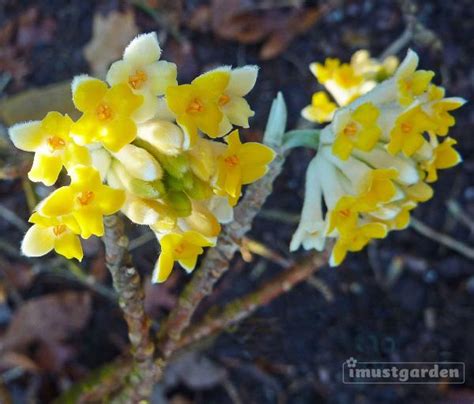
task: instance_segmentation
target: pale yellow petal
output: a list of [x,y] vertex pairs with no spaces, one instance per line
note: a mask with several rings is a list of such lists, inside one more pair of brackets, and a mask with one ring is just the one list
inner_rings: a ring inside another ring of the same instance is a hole
[[133,39],[124,51],[123,58],[127,61],[135,65],[139,66],[148,64],[158,60],[161,55],[161,50],[157,36],[155,32],[150,33],[142,34]]
[[26,151],[33,152],[37,150],[40,145],[44,142],[46,138],[46,134],[41,131],[41,121],[31,121],[30,122],[20,123],[13,126],[9,128],[9,136],[16,148]]
[[22,252],[25,256],[32,257],[37,257],[42,256],[46,254],[51,251],[54,247],[54,243],[55,239],[54,235],[50,228],[35,224],[27,231],[23,239],[21,247]]

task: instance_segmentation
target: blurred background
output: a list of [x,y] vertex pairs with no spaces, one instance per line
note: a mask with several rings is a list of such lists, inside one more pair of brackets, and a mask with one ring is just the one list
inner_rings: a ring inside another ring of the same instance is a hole
[[[34,200],[50,192],[44,186],[32,185],[25,179],[31,157],[13,150],[4,128],[20,120],[41,118],[47,110],[70,111],[69,79],[84,72],[102,77],[112,61],[119,59],[125,45],[138,33],[157,31],[163,50],[163,58],[177,63],[180,83],[191,81],[197,74],[221,64],[231,65],[258,64],[261,68],[258,83],[248,99],[256,113],[249,130],[243,131],[247,141],[261,139],[272,97],[281,89],[288,103],[290,128],[300,123],[300,110],[310,102],[311,94],[319,88],[307,65],[333,56],[347,62],[357,49],[367,49],[377,57],[403,34],[412,16],[423,30],[397,54],[402,58],[409,44],[421,55],[421,68],[437,71],[435,82],[446,87],[447,95],[473,99],[474,14],[472,0],[400,2],[388,0],[307,1],[301,0],[69,0],[0,0],[0,403],[48,403],[85,376],[128,350],[127,335],[104,262],[103,247],[99,239],[90,239],[84,244],[86,257],[80,266],[52,255],[39,259],[22,258],[19,247]],[[443,172],[435,186],[435,197],[415,210],[415,217],[436,231],[423,235],[411,228],[393,234],[359,254],[352,254],[340,268],[324,270],[239,325],[185,354],[170,367],[163,385],[156,388],[154,403],[334,403],[411,402],[472,403],[474,399],[474,270],[472,256],[474,221],[474,113],[468,104],[455,113],[457,124],[452,130],[465,163]],[[267,204],[247,237],[270,248],[272,259],[261,258],[245,248],[233,261],[232,268],[202,309],[245,293],[281,269],[279,265],[288,255],[288,246],[302,203],[305,170],[313,152],[299,148],[291,154]],[[341,381],[341,365],[349,357],[370,361],[453,361],[466,363],[465,385],[344,385]],[[136,265],[146,280],[146,310],[157,322],[170,310],[188,277],[178,269],[164,285],[150,286],[149,277],[157,256],[157,244],[143,228],[129,227]],[[446,237],[461,243],[457,252],[445,246]]]

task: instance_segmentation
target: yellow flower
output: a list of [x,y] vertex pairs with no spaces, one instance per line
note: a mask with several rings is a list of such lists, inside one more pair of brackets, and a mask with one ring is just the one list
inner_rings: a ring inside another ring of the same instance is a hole
[[125,199],[125,193],[121,190],[113,189],[108,186],[102,184],[99,172],[95,169],[91,167],[81,166],[77,166],[70,173],[72,183],[68,186],[64,186],[56,190],[41,203],[38,208],[38,212],[42,215],[48,217],[60,217],[72,215],[79,225],[81,237],[88,239],[91,235],[101,236],[104,234],[103,215],[110,215],[121,209]]
[[450,127],[454,126],[455,122],[455,119],[449,112],[457,109],[464,105],[466,101],[460,97],[453,97],[445,98],[445,89],[439,86],[432,84],[430,84],[425,96],[426,102],[422,104],[422,108],[431,119],[433,126],[431,133],[441,136],[446,136]]
[[24,255],[31,257],[35,257],[42,256],[54,249],[58,253],[69,259],[75,258],[81,261],[83,257],[82,247],[78,235],[79,227],[72,216],[67,216],[62,218],[52,217],[46,217],[34,212],[29,221],[34,224],[27,232],[24,237],[21,248]]
[[334,75],[341,63],[339,59],[333,58],[327,58],[324,63],[324,65],[320,63],[313,63],[310,65],[310,69],[319,82],[319,83],[323,84],[327,81],[333,78]]
[[398,171],[393,168],[388,169],[375,169],[371,171],[364,184],[361,185],[361,189],[358,200],[358,204],[361,210],[368,211],[375,209],[378,205],[389,202],[395,197],[397,190],[393,182],[398,178]]
[[268,170],[268,164],[275,158],[275,152],[267,146],[253,142],[242,144],[240,140],[238,130],[234,130],[228,137],[224,138],[228,145],[225,151],[218,159],[218,171],[216,184],[221,191],[229,197],[229,203],[234,206],[241,194],[242,185],[249,184],[254,182],[265,175]]
[[133,93],[139,95],[143,96],[143,103],[133,114],[134,119],[139,122],[143,122],[153,117],[156,113],[158,109],[158,100],[157,96],[163,95],[169,85],[176,85],[177,70],[175,64],[164,61],[159,61],[161,51],[156,34],[154,33],[142,34],[135,38],[126,48],[123,55],[123,59],[112,64],[107,74],[107,82],[112,86],[123,83],[127,84]]
[[456,165],[462,161],[460,154],[452,147],[458,143],[453,138],[447,137],[443,142],[434,148],[433,152],[433,156],[430,160],[422,162],[421,166],[427,173],[426,182],[433,182],[438,179],[437,170],[442,169],[446,169],[452,167]]
[[98,142],[102,143],[109,151],[117,152],[125,145],[130,143],[136,138],[137,128],[132,116],[135,111],[139,108],[143,101],[143,97],[132,92],[127,84],[118,84],[108,88],[106,83],[99,80],[85,76],[79,76],[74,79],[72,86],[74,106],[84,114],[79,120],[71,126],[71,132],[76,142],[82,145]]
[[348,252],[356,252],[360,251],[373,239],[381,239],[386,237],[388,229],[386,225],[381,223],[369,223],[361,226],[350,233],[339,238],[337,240],[334,246],[330,259],[330,266],[338,266],[345,258]]
[[35,182],[42,182],[46,185],[49,186],[55,183],[63,166],[69,169],[75,165],[80,164],[88,165],[91,161],[87,148],[77,145],[71,138],[69,132],[73,122],[66,114],[64,116],[57,112],[49,112],[42,121],[34,121],[15,125],[9,129],[9,134],[12,141],[16,147],[24,151],[35,152],[33,165],[28,175],[30,179]]
[[336,137],[332,149],[334,154],[343,160],[347,160],[352,152],[353,147],[365,151],[369,151],[373,149],[377,142],[381,133],[381,129],[377,123],[380,113],[379,109],[369,102],[359,105],[351,114],[350,110],[341,110],[341,112],[336,114],[334,121]]
[[337,229],[340,234],[349,234],[356,227],[359,215],[359,208],[358,199],[353,196],[347,195],[340,198],[334,208],[329,213],[329,220],[326,234],[330,234]]
[[306,107],[302,111],[302,116],[306,119],[313,122],[322,123],[331,121],[335,111],[337,109],[337,105],[329,99],[328,95],[324,91],[320,91],[313,94],[312,99],[312,104]]
[[393,128],[390,132],[390,140],[387,146],[387,150],[390,154],[394,155],[401,151],[408,157],[412,156],[417,151],[421,148],[426,141],[422,135],[426,131],[432,130],[433,125],[429,117],[422,110],[420,106],[417,106],[400,115],[396,120]]
[[350,65],[344,62],[339,68],[335,70],[333,77],[335,81],[340,87],[345,88],[349,88],[357,86],[361,84],[363,80],[362,76],[358,75]]
[[228,84],[224,91],[220,96],[218,100],[218,105],[220,110],[223,114],[223,120],[220,124],[220,132],[227,133],[232,129],[232,125],[240,126],[245,128],[249,128],[249,118],[254,116],[255,114],[244,97],[254,88],[257,79],[258,71],[258,66],[245,66],[240,68],[232,69],[225,67],[217,69],[213,71],[227,72],[230,76]]
[[400,66],[395,76],[397,86],[399,103],[405,107],[409,105],[414,101],[415,97],[419,96],[426,91],[434,75],[434,71],[416,70],[419,59],[415,52],[409,50],[404,61]]
[[195,79],[189,84],[168,87],[166,94],[166,101],[170,110],[176,115],[176,120],[179,125],[183,127],[190,140],[190,144],[194,144],[197,138],[198,129],[209,136],[215,138],[224,135],[221,131],[220,125],[223,118],[223,114],[219,107],[219,100],[227,87],[230,79],[230,73],[223,71],[211,71],[200,76]]
[[160,239],[161,251],[153,276],[153,282],[164,282],[169,276],[173,268],[174,262],[177,261],[187,272],[191,272],[195,267],[198,256],[204,252],[203,247],[208,247],[214,245],[200,234],[194,231],[188,231],[182,234],[174,233],[167,234]]

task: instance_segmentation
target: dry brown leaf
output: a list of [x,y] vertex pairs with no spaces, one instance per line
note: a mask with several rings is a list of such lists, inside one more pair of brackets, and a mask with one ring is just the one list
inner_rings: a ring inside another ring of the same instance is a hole
[[23,354],[15,352],[5,352],[0,359],[0,367],[8,369],[18,367],[31,372],[38,372],[39,370],[38,366],[28,357]]
[[67,292],[57,293],[30,299],[15,312],[7,330],[5,334],[0,341],[0,352],[4,352],[8,351],[21,349],[36,341],[45,341],[49,343],[54,343],[61,342],[69,336],[81,330],[86,324],[90,316],[92,303],[90,294],[85,292],[75,292],[69,291]]
[[114,11],[104,17],[100,13],[94,14],[92,40],[84,47],[84,55],[89,64],[92,74],[99,77],[104,78],[110,64],[116,60],[120,59],[124,49],[133,38],[138,35],[139,31],[135,23],[135,17],[132,9],[129,9],[124,12]]
[[280,8],[275,7],[266,9],[262,7],[255,7],[254,3],[248,0],[212,0],[211,5],[208,9],[198,7],[189,20],[188,25],[191,29],[204,30],[209,25],[217,36],[224,39],[237,41],[244,44],[252,44],[264,42],[259,56],[265,60],[274,58],[286,50],[295,37],[309,30],[319,19],[325,13],[329,10],[329,4],[316,7],[301,7],[300,2],[295,2],[293,7]]

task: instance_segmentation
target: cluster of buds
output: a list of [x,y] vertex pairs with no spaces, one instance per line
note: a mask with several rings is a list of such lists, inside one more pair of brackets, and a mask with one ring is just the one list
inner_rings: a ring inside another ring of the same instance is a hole
[[256,143],[241,143],[238,130],[233,130],[234,125],[247,128],[249,119],[254,113],[244,98],[255,85],[258,69],[255,65],[233,69],[225,66],[203,74],[188,84],[178,85],[176,64],[160,60],[161,50],[155,34],[145,34],[134,39],[124,51],[123,59],[112,64],[104,81],[84,75],[74,78],[72,85],[73,104],[82,114],[75,123],[69,116],[50,111],[43,120],[18,124],[10,128],[10,137],[17,148],[35,153],[33,165],[29,174],[30,180],[50,186],[56,183],[64,166],[71,183],[56,189],[37,206],[30,219],[33,224],[24,237],[21,249],[26,256],[41,256],[53,250],[67,258],[83,259],[80,238],[104,235],[103,216],[122,211],[132,222],[151,227],[161,245],[161,253],[154,271],[153,281],[161,282],[167,279],[176,260],[186,271],[192,271],[204,247],[213,246],[220,231],[220,224],[232,221],[233,209],[241,195],[243,185],[254,182],[265,174],[275,154],[269,147]]
[[[417,70],[418,57],[411,49],[404,60],[391,77],[376,85],[363,95],[356,93],[333,112],[332,122],[321,130],[317,154],[311,162],[307,171],[305,200],[300,224],[293,237],[290,248],[296,251],[301,245],[306,249],[322,250],[327,237],[336,239],[331,258],[331,265],[339,265],[349,252],[361,251],[371,239],[385,238],[390,230],[404,229],[409,225],[410,213],[418,204],[431,198],[434,192],[429,184],[437,180],[437,171],[454,166],[461,161],[461,157],[453,147],[457,141],[447,136],[449,128],[455,124],[455,118],[449,113],[464,104],[465,100],[457,97],[446,98],[444,89],[431,83],[434,73],[430,71]],[[330,87],[328,79],[340,84],[343,80],[333,77],[341,67],[331,59],[324,67],[316,64],[315,71],[319,79],[323,76],[332,95],[336,94],[334,87]],[[354,79],[353,75],[346,64],[344,77]],[[334,75],[330,74],[332,66],[336,69]],[[312,116],[318,115],[317,104],[315,110]]]

